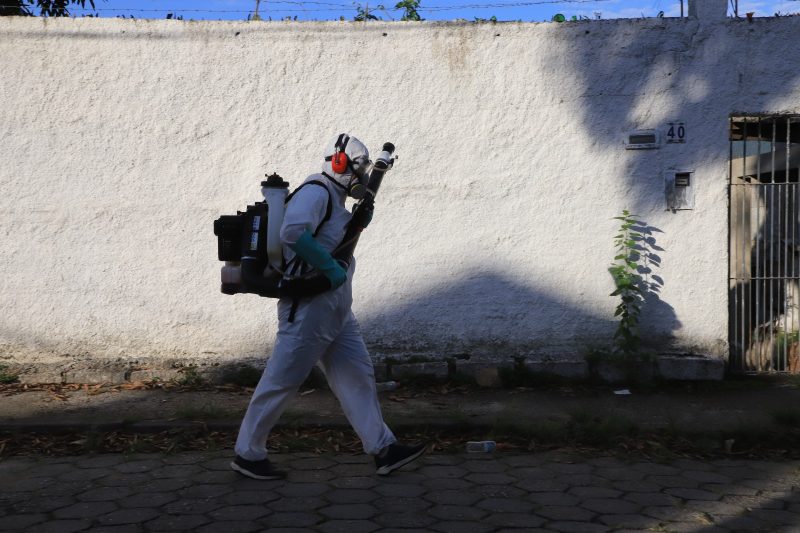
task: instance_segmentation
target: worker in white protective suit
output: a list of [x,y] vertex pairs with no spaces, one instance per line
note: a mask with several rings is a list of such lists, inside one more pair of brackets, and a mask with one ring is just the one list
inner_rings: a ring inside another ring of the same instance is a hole
[[281,237],[288,275],[302,273],[312,268],[322,272],[332,285],[330,290],[312,298],[278,300],[279,327],[273,351],[244,416],[235,446],[236,458],[231,464],[232,469],[246,476],[258,479],[280,479],[286,476],[267,459],[266,440],[287,405],[315,365],[319,363],[348,420],[362,441],[364,451],[375,457],[377,474],[385,475],[421,456],[425,449],[425,445],[401,446],[383,420],[376,389],[373,365],[351,309],[354,260],[348,266],[334,260],[331,254],[341,242],[352,215],[345,207],[346,197],[363,197],[371,164],[367,148],[355,137],[341,133],[330,143],[324,154],[323,172],[309,177],[287,204],[281,231]]

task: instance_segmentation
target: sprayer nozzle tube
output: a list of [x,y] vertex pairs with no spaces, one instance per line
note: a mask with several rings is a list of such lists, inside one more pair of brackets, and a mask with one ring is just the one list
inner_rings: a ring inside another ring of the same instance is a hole
[[386,142],[383,146],[382,152],[378,156],[374,164],[374,167],[380,170],[384,170],[388,169],[391,165],[392,161],[392,155],[396,147],[391,142]]

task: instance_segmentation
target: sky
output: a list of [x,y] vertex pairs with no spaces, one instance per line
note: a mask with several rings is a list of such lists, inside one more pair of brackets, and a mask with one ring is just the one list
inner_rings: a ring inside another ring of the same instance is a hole
[[[551,21],[554,15],[560,14],[570,21],[572,17],[597,19],[656,17],[661,11],[665,17],[679,17],[681,12],[681,0],[420,0],[418,12],[425,20],[488,19],[495,17],[499,21],[513,21],[536,22]],[[87,0],[85,9],[70,7],[73,15],[91,14],[104,17],[166,18],[168,14],[188,20],[245,20],[255,12],[257,0],[94,0],[96,9],[91,9]],[[402,9],[393,9],[399,0],[260,0],[259,13],[262,19],[282,20],[287,17],[299,20],[352,20],[360,6],[383,20],[400,20]],[[754,12],[756,16],[773,16],[777,13],[786,14],[800,13],[800,0],[738,0],[738,10],[741,17],[747,12]],[[685,12],[689,0],[682,0]],[[734,10],[729,5],[729,16]],[[737,0],[728,0],[731,5]]]

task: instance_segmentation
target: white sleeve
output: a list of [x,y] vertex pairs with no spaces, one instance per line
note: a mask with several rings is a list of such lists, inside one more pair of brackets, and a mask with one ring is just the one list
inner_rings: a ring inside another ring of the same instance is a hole
[[310,184],[305,186],[296,193],[287,204],[281,229],[280,237],[283,244],[291,246],[299,239],[306,230],[313,233],[322,221],[326,213],[329,199],[329,193],[326,187],[314,184]]

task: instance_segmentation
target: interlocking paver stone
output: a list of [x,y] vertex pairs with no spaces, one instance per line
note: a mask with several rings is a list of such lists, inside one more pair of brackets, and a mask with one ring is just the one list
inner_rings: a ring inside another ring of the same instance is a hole
[[611,530],[608,526],[579,521],[559,521],[555,522],[547,523],[547,528],[553,530],[564,533],[604,533]]
[[428,478],[462,478],[469,474],[469,471],[462,467],[456,466],[435,466],[423,466],[418,472],[422,475]]
[[463,490],[473,486],[470,482],[463,479],[455,478],[427,478],[422,481],[422,485],[432,490]]
[[482,495],[461,490],[439,490],[437,491],[432,491],[425,495],[424,498],[436,504],[463,505],[469,505],[473,504],[482,498]]
[[[206,469],[210,470],[230,472],[231,470],[230,465],[231,457],[216,457],[205,460],[199,465]],[[270,459],[278,466],[282,468],[281,462],[270,455]]]
[[327,470],[338,476],[371,476],[375,474],[376,468],[374,464],[339,464]]
[[651,481],[639,480],[616,480],[611,483],[610,487],[623,492],[637,492],[650,493],[659,492],[663,489],[661,486]]
[[530,492],[555,492],[566,491],[571,486],[567,483],[546,479],[528,479],[530,480],[521,481],[515,484],[515,486]]
[[477,507],[481,508],[494,513],[508,512],[509,513],[527,513],[534,509],[535,505],[527,501],[513,498],[489,498],[481,500],[477,503]]
[[78,468],[106,468],[115,466],[124,462],[125,458],[121,455],[100,455],[78,459],[75,464]]
[[722,475],[717,473],[704,470],[688,470],[681,473],[682,476],[702,483],[709,483],[726,484],[732,481],[728,476]]
[[666,494],[686,500],[698,500],[715,501],[721,499],[721,495],[713,492],[700,489],[680,488],[670,488],[663,490]]
[[637,463],[630,466],[629,468],[649,475],[678,475],[681,471],[674,466],[655,463]]
[[117,472],[129,474],[130,473],[138,473],[149,472],[163,467],[163,462],[158,459],[146,459],[138,461],[130,461],[121,463],[113,467]]
[[222,499],[223,502],[232,505],[260,504],[264,505],[281,497],[278,493],[271,491],[245,490],[239,490],[225,495]]
[[638,511],[639,507],[638,505],[628,501],[620,499],[600,498],[602,499],[585,499],[580,505],[584,508],[600,514],[629,514]]
[[440,455],[427,455],[423,456],[422,460],[422,464],[429,465],[455,465],[465,463],[466,460],[464,456],[455,454],[451,455]]
[[436,505],[428,510],[428,514],[443,520],[454,521],[476,521],[489,513],[487,511],[476,507],[457,505]]
[[543,506],[536,509],[533,513],[548,519],[558,521],[587,521],[597,514],[586,509],[578,508],[570,506]]
[[545,469],[540,466],[534,467],[526,467],[516,468],[512,467],[507,473],[520,480],[539,479],[553,479],[559,475],[558,473]]
[[771,524],[790,525],[796,525],[799,523],[797,514],[781,510],[758,509],[752,511],[752,516],[762,520]]
[[47,520],[47,516],[44,514],[19,514],[6,517],[3,518],[2,523],[3,527],[12,530],[21,530],[26,529],[35,524],[39,524]]
[[148,479],[135,485],[137,489],[143,492],[165,492],[176,491],[191,486],[192,484],[191,480],[187,478],[164,478],[160,479]]
[[297,471],[288,471],[288,482],[325,482],[338,476],[336,473],[328,470],[297,470]]
[[363,489],[335,489],[330,491],[329,491],[324,495],[326,499],[332,503],[337,503],[341,504],[348,503],[368,503],[381,496],[375,491]]
[[642,472],[623,467],[611,467],[607,468],[597,468],[594,472],[596,476],[611,480],[640,480],[644,478],[646,474]]
[[618,498],[622,493],[617,490],[603,487],[585,486],[572,487],[568,492],[569,493],[582,498]]
[[524,498],[527,493],[521,489],[510,485],[483,485],[473,489],[472,491],[485,497],[517,498]]
[[117,487],[110,487],[94,488],[77,495],[77,499],[82,501],[93,502],[111,501],[126,497],[132,493],[132,489],[128,487],[121,486]]
[[[332,468],[338,466],[336,462],[326,458],[320,457],[312,457],[310,458],[305,458],[291,461],[287,467],[293,470],[323,470]],[[344,468],[353,468],[351,465]]]
[[126,508],[147,507],[159,507],[176,500],[179,496],[173,492],[160,492],[158,493],[152,492],[140,493],[129,497],[117,498],[116,500],[119,505]]
[[123,509],[109,513],[105,515],[101,516],[97,519],[98,523],[106,525],[128,524],[141,523],[153,519],[160,515],[159,511],[149,508],[136,508],[132,509]]
[[318,527],[319,531],[327,533],[369,533],[380,528],[376,523],[365,520],[331,520],[322,524]]
[[140,533],[142,530],[140,526],[136,524],[127,524],[125,525],[99,526],[93,526],[91,529],[91,533]]
[[443,533],[484,533],[489,531],[494,528],[490,525],[477,522],[453,521],[444,521],[436,523],[431,526],[431,530],[439,531]]
[[488,485],[492,484],[497,485],[502,485],[511,484],[517,481],[517,479],[504,473],[473,473],[466,476],[465,479],[470,482],[479,485]]
[[260,505],[236,505],[218,508],[207,515],[217,521],[249,521],[258,519],[272,512],[265,507]]
[[231,470],[226,471],[208,470],[207,471],[203,471],[193,475],[190,478],[193,484],[228,484],[236,482],[242,477]]
[[580,502],[580,498],[574,495],[563,492],[534,492],[536,493],[529,494],[527,499],[538,505],[545,506],[572,506],[576,505]]
[[200,527],[194,531],[198,533],[245,533],[262,530],[262,526],[256,523],[243,520],[239,520],[237,521],[222,521],[210,523]]
[[376,515],[378,511],[374,506],[367,504],[334,504],[319,510],[320,513],[332,519],[349,520],[366,520]]
[[560,474],[589,474],[593,472],[594,468],[593,466],[587,463],[552,463],[544,465],[544,469]]
[[71,533],[85,530],[91,525],[91,521],[86,519],[81,520],[75,519],[70,520],[54,520],[43,523],[36,526],[35,529],[37,533]]
[[384,497],[370,502],[383,513],[392,513],[419,512],[432,507],[434,504],[427,500],[421,498],[411,497]]
[[631,493],[624,495],[624,499],[643,506],[674,506],[679,503],[679,499],[664,493]]
[[740,512],[741,508],[740,506],[724,502],[712,501],[697,501],[693,500],[685,503],[685,508],[698,512],[702,512],[715,515],[734,515]]
[[[14,514],[26,514],[47,513],[76,503],[75,497],[61,496],[59,497],[51,497],[35,499],[26,499],[25,501],[13,503],[10,508]],[[0,502],[0,509],[2,506],[2,502]]]
[[[424,486],[413,484],[380,484],[382,485],[375,486],[372,492],[374,492],[384,496],[395,496],[414,497],[419,496],[426,492],[428,489]],[[358,490],[356,489],[344,489],[347,490]]]
[[279,498],[265,504],[270,510],[281,512],[290,512],[312,510],[318,509],[327,506],[328,502],[323,497],[289,497],[287,498]]
[[93,518],[119,509],[116,503],[108,502],[83,502],[56,510],[53,514],[56,518],[69,519],[76,519]]
[[676,475],[653,475],[645,478],[646,480],[665,488],[695,488],[699,486],[699,482]]
[[[288,480],[263,482],[238,476],[229,470],[230,452],[216,452],[175,458],[143,455],[0,461],[0,504],[0,530],[57,531],[85,530],[118,533],[161,531],[200,531],[230,533],[234,531],[385,531],[395,529],[466,532],[506,530],[591,533],[612,530],[616,533],[640,531],[731,532],[792,531],[800,522],[800,462],[687,461],[653,465],[640,460],[630,466],[619,458],[582,459],[570,455],[550,453],[527,456],[426,456],[413,468],[400,470],[387,477],[376,477],[369,457],[297,455],[278,456],[290,473]],[[299,470],[290,469],[297,462]]]
[[482,519],[486,523],[499,527],[528,528],[541,526],[546,522],[543,518],[533,515],[525,513],[507,513],[494,513]]
[[297,527],[305,527],[314,525],[323,521],[323,516],[313,513],[291,512],[277,512],[259,520],[259,523],[269,528],[290,526]]
[[320,483],[288,483],[276,489],[277,492],[287,497],[305,497],[318,496],[326,492],[329,490],[327,485]]
[[651,530],[659,525],[659,520],[651,517],[642,516],[635,514],[609,514],[599,516],[597,520],[605,525],[617,528],[633,528],[645,530],[650,529]]
[[495,460],[487,460],[483,461],[468,461],[463,463],[463,467],[470,472],[481,473],[502,473],[506,472],[507,466]]
[[54,478],[39,477],[37,478],[28,478],[20,480],[12,485],[9,478],[2,486],[4,489],[11,488],[15,491],[22,492],[38,491],[57,482]]
[[129,486],[141,484],[152,480],[150,473],[133,473],[131,474],[114,472],[106,476],[92,481],[95,485],[106,486],[110,487],[115,486]]
[[180,514],[195,515],[207,513],[223,505],[220,499],[196,498],[190,498],[182,497],[162,507],[167,514]]
[[410,528],[426,528],[439,520],[427,514],[411,511],[413,512],[383,512],[374,518],[374,521],[385,527]]
[[663,520],[674,521],[682,521],[695,512],[684,508],[670,505],[658,506],[652,506],[644,507],[640,512],[641,515],[648,516]]
[[343,488],[362,488],[366,489],[381,484],[374,474],[369,476],[358,476],[334,477],[330,482],[334,487]]
[[210,521],[207,517],[196,514],[187,514],[185,515],[162,515],[155,519],[147,522],[145,525],[148,531],[191,531],[196,529]]
[[234,488],[229,484],[202,484],[200,485],[193,485],[179,491],[180,497],[191,498],[214,498],[231,492]]

